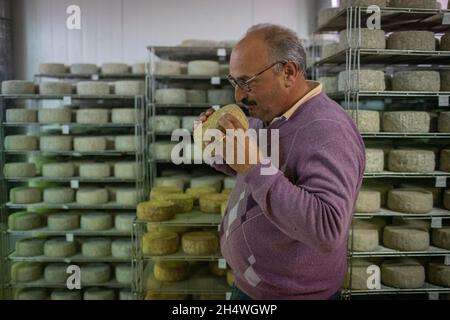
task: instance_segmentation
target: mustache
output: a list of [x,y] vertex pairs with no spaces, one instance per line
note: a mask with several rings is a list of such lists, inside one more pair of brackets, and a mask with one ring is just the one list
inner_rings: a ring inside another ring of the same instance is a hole
[[250,101],[246,98],[245,98],[241,100],[241,104],[245,106],[255,106],[257,105],[256,101]]

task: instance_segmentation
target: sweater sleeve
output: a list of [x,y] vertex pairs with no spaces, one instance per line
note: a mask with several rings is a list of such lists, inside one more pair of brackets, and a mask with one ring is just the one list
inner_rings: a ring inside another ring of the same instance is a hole
[[221,172],[228,176],[232,176],[232,177],[237,175],[236,171],[229,166],[229,165],[225,163],[221,157],[217,156],[213,158],[206,158],[205,162],[216,170]]
[[350,142],[346,143],[340,140],[329,142],[306,155],[306,160],[301,168],[296,168],[298,181],[292,182],[278,169],[275,174],[269,176],[261,175],[261,165],[256,166],[249,172],[245,178],[254,199],[261,208],[267,218],[279,229],[289,237],[324,252],[332,251],[346,241],[354,204],[362,178],[361,171],[361,159]]

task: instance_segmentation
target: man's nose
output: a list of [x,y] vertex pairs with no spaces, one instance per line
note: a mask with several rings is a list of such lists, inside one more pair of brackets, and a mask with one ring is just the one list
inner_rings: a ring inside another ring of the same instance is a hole
[[240,102],[246,98],[247,96],[247,92],[242,89],[238,86],[236,86],[235,89],[235,100],[236,102]]

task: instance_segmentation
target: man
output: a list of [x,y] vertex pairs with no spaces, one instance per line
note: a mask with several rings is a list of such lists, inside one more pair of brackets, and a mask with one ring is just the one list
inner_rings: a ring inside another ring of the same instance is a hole
[[[351,119],[340,106],[325,95],[319,83],[305,80],[305,51],[297,35],[292,31],[280,26],[264,24],[252,27],[234,49],[231,56],[229,80],[235,88],[235,100],[245,105],[251,114],[250,127],[256,129],[279,130],[279,168],[274,168],[274,175],[263,175],[261,169],[274,164],[263,162],[263,156],[258,157],[258,163],[228,164],[213,164],[215,168],[229,175],[236,175],[237,179],[220,231],[222,253],[235,274],[235,287],[232,293],[232,299],[330,299],[336,297],[343,283],[347,269],[346,254],[348,233],[354,205],[361,185],[365,166],[365,151],[362,139]],[[218,121],[225,130],[242,129],[242,125],[232,116],[227,114]],[[235,147],[255,150],[255,141],[248,138],[246,144]],[[215,111],[211,109],[200,115],[199,122],[203,122]],[[228,135],[224,137],[224,144],[231,143]]]

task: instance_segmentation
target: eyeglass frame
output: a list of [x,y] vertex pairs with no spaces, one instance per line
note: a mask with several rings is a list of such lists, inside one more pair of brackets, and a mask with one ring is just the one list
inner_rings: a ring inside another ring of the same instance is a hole
[[233,77],[229,74],[227,77],[227,79],[233,87],[234,88],[238,87],[242,90],[247,92],[251,92],[252,88],[250,88],[249,84],[264,73],[272,68],[278,64],[285,64],[288,62],[282,61],[277,61],[266,68],[260,72],[252,76],[248,79],[244,81],[239,81]]

